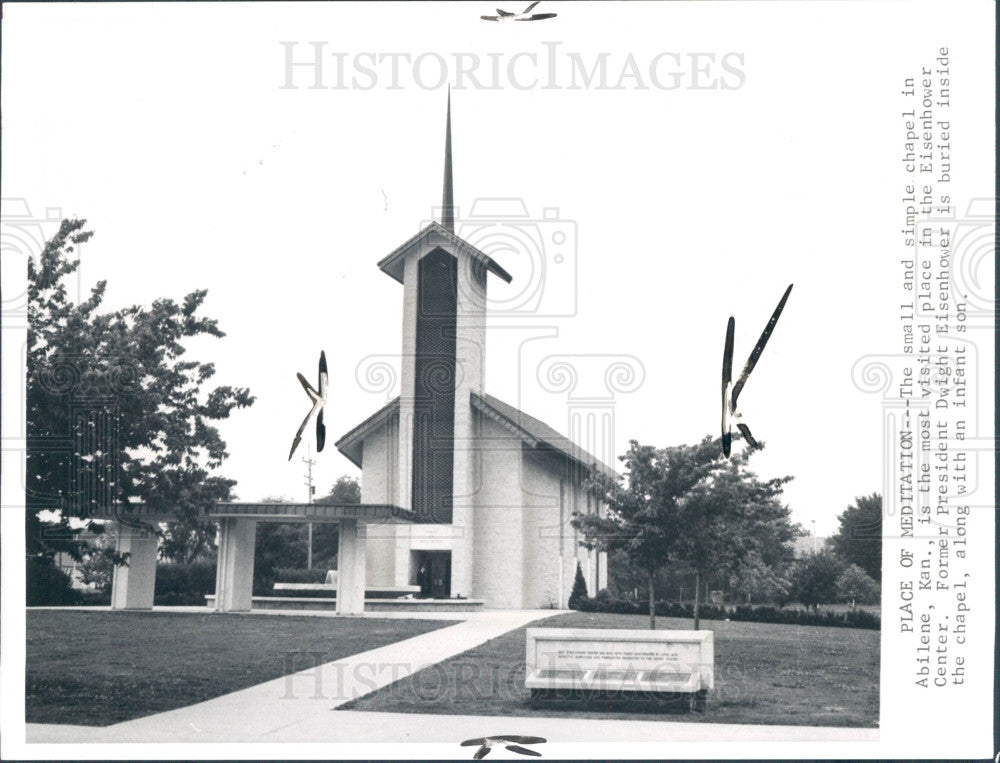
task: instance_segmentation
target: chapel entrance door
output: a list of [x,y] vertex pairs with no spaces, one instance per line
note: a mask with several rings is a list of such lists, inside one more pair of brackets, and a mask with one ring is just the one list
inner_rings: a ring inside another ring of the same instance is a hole
[[422,598],[446,599],[450,597],[451,561],[451,551],[423,551],[418,553],[417,563],[418,567],[417,583],[420,585]]

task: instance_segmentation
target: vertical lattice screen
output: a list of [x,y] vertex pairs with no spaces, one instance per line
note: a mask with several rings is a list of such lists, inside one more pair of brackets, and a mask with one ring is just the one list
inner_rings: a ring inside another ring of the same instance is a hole
[[415,398],[413,440],[412,510],[425,520],[433,522],[450,522],[452,518],[455,380],[456,368],[456,320],[457,260],[451,255],[439,249],[422,258],[418,267],[418,284],[415,377]]

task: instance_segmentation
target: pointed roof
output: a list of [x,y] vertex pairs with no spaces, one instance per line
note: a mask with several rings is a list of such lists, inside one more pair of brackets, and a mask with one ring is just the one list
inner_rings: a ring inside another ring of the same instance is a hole
[[437,222],[432,222],[384,258],[378,262],[378,268],[401,283],[404,282],[403,272],[405,259],[412,252],[417,251],[420,258],[437,247],[442,247],[454,255],[461,253],[471,258],[508,283],[512,282],[512,276],[489,256],[445,228]]
[[540,420],[491,395],[471,392],[472,406],[520,436],[522,440],[532,448],[547,448],[559,452],[588,469],[592,468],[610,477],[616,477],[614,469],[599,460],[571,440]]
[[[516,435],[530,448],[555,451],[578,463],[588,470],[593,469],[610,477],[616,477],[615,471],[553,428],[541,421],[490,395],[471,392],[471,402],[474,408],[497,422]],[[340,452],[357,466],[362,467],[363,441],[382,426],[399,411],[399,398],[397,397],[341,437],[335,445]]]
[[454,204],[453,181],[451,130],[450,86],[449,84],[447,107],[445,153],[441,222],[442,227],[454,234],[455,230],[454,223]]
[[378,267],[399,282],[404,283],[403,271],[405,259],[412,251],[418,251],[418,259],[440,246],[454,255],[465,254],[508,283],[512,282],[512,276],[490,257],[455,234],[455,215],[453,193],[451,135],[450,92],[449,86],[446,125],[445,156],[441,222],[432,222],[384,258],[378,262]]

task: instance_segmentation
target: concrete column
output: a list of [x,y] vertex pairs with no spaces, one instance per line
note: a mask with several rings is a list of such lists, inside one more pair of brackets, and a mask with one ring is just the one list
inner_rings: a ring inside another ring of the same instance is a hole
[[398,438],[396,503],[403,509],[412,509],[412,452],[415,400],[416,337],[418,284],[418,257],[410,254],[404,263],[404,288],[402,318],[402,342],[401,357]]
[[251,611],[256,531],[256,520],[227,517],[220,520],[220,540],[218,552],[216,594],[216,612],[238,611]]
[[[485,269],[466,255],[458,261],[456,320],[456,378],[454,422],[453,497],[452,523],[458,532],[452,548],[451,571],[451,594],[472,598],[480,596],[480,590],[493,581],[477,580],[474,572],[475,560],[475,508],[484,498],[476,492],[480,490],[480,444],[477,437],[475,417],[471,402],[471,394],[483,392],[485,367],[487,277]],[[517,478],[517,471],[507,474],[512,481]]]
[[364,611],[366,543],[364,528],[356,519],[345,519],[340,522],[339,533],[337,608],[337,613],[343,615],[361,615]]
[[149,526],[126,524],[119,521],[116,525],[117,533],[116,551],[121,554],[128,553],[128,566],[114,567],[113,574],[111,604],[113,609],[153,609],[158,541],[157,535]]

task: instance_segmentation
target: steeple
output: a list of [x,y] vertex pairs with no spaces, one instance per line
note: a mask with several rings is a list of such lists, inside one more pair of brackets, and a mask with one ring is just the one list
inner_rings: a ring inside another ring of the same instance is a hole
[[454,234],[454,209],[452,163],[451,132],[450,97],[450,84],[448,91],[446,130],[445,154],[441,225],[450,232]]

